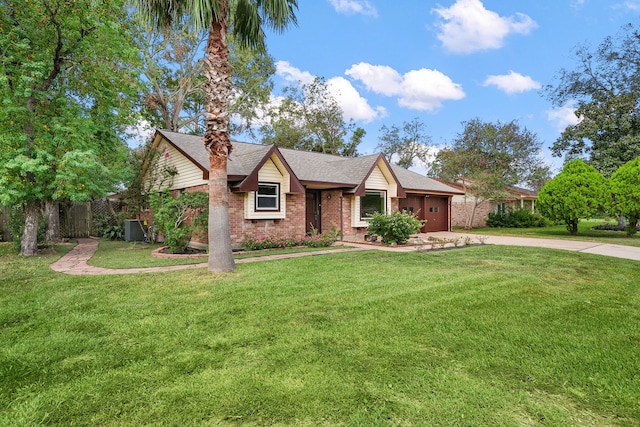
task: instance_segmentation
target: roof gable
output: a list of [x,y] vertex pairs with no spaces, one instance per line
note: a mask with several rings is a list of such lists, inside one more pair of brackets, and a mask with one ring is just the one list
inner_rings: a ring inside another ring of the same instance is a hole
[[289,175],[290,179],[290,192],[295,193],[304,193],[305,189],[276,146],[270,146],[267,151],[253,167],[251,167],[251,172],[238,185],[233,187],[233,191],[240,191],[244,192],[251,191],[257,191],[259,179],[259,171],[269,159],[273,159],[275,165],[283,175]]
[[[366,192],[366,182],[376,168],[379,168],[387,181],[387,182],[392,181],[397,187],[397,193],[396,197],[405,198],[406,194],[404,189],[387,160],[382,154],[371,156],[366,156],[374,160],[367,171],[362,178],[360,183],[354,192],[354,195],[359,196],[364,196]],[[361,158],[366,160],[366,157]]]

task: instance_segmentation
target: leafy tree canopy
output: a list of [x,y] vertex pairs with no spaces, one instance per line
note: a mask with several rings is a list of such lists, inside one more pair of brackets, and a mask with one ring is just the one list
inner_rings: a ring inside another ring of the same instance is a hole
[[133,122],[130,112],[137,93],[135,67],[137,52],[130,36],[132,30],[124,0],[97,2],[90,0],[65,1],[61,0],[46,0],[21,1],[7,0],[0,3],[0,96],[4,111],[0,118],[0,196],[2,203],[25,207],[26,224],[21,250],[24,255],[37,254],[37,238],[32,226],[37,226],[39,206],[42,202],[58,198],[84,200],[106,193],[118,180],[117,172],[127,151],[120,137],[125,126]]
[[353,157],[358,155],[357,148],[365,134],[363,128],[357,128],[353,122],[348,123],[344,121],[343,112],[340,106],[329,91],[326,82],[320,78],[316,78],[313,83],[300,86],[293,86],[285,88],[284,97],[279,104],[267,110],[265,114],[266,123],[260,129],[265,144],[273,144],[281,147]]
[[636,229],[637,224],[640,219],[640,157],[628,162],[619,168],[608,180],[608,190],[609,194],[608,207],[613,215],[621,215],[627,218],[629,223],[627,230],[630,234],[634,234]]
[[578,224],[581,218],[587,218],[595,214],[604,201],[604,194],[606,186],[606,178],[593,167],[587,164],[580,159],[576,159],[565,164],[561,173],[557,175],[543,186],[538,195],[537,207],[542,215],[554,221],[560,221],[565,223],[569,232],[573,235],[577,234]]
[[621,29],[615,37],[607,37],[595,50],[587,46],[580,46],[576,51],[577,65],[575,69],[561,69],[557,83],[548,85],[546,91],[549,99],[557,106],[574,105],[576,109],[575,114],[579,122],[566,128],[551,148],[555,156],[565,155],[567,159],[582,157],[606,176],[610,176],[620,165],[640,155],[640,66],[640,32],[629,24]]
[[381,135],[379,138],[380,142],[377,147],[385,156],[390,163],[394,163],[406,169],[413,167],[416,161],[420,162],[425,165],[429,163],[431,154],[431,137],[426,134],[426,125],[416,117],[409,122],[404,122],[401,128],[393,124],[390,128],[383,124],[380,130]]

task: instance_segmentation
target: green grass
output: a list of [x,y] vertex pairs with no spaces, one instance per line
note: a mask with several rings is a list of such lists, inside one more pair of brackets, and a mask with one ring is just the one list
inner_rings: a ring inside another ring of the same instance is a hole
[[491,235],[517,236],[561,239],[591,241],[614,244],[633,246],[640,246],[640,233],[632,237],[627,237],[625,232],[621,232],[601,230],[592,230],[592,226],[601,225],[607,223],[614,223],[610,221],[606,222],[602,220],[582,220],[578,226],[578,234],[575,236],[571,236],[564,225],[557,225],[546,227],[518,228],[501,228],[477,227],[472,230],[465,230],[460,227],[456,227],[454,231],[458,232]]
[[[189,258],[184,257],[180,258],[157,258],[152,256],[151,252],[163,246],[159,244],[152,244],[130,243],[119,241],[101,240],[98,249],[92,258],[88,262],[88,264],[97,267],[120,269],[125,268],[152,267],[203,263],[207,263],[207,257]],[[245,253],[240,252],[233,257],[237,259],[266,256],[276,254],[283,254],[305,252],[310,252],[329,249],[327,248],[293,248],[289,249],[279,249],[249,252]],[[349,246],[343,246],[344,249]]]
[[52,272],[47,266],[61,254],[26,259],[9,253],[7,244],[0,246],[0,425],[21,426],[237,425],[382,426],[388,425],[469,426],[636,426],[640,425],[638,374],[640,370],[640,263],[573,252],[487,245],[441,252],[407,253],[368,251],[238,265],[236,273],[215,275],[201,269],[167,273],[112,276],[69,276]]

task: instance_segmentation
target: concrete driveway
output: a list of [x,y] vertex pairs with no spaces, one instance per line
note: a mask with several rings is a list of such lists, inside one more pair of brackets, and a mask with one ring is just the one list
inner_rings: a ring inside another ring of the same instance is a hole
[[425,241],[428,237],[445,238],[464,238],[468,236],[476,242],[479,236],[486,238],[485,243],[490,244],[516,246],[525,246],[558,249],[588,253],[632,260],[640,261],[640,247],[636,247],[585,241],[557,239],[538,238],[503,236],[498,236],[475,234],[470,234],[451,232],[437,232],[420,235]]

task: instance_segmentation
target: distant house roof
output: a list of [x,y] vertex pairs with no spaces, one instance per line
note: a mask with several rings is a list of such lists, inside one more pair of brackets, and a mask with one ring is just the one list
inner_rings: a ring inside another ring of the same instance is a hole
[[532,198],[537,198],[538,196],[537,192],[529,189],[527,189],[520,187],[515,186],[511,186],[507,188],[507,191],[516,195],[527,198],[527,197]]
[[[404,198],[405,191],[438,194],[463,194],[458,189],[438,181],[394,165],[390,165],[382,155],[378,154],[349,158],[322,153],[302,151],[271,146],[233,141],[233,149],[227,162],[227,175],[230,182],[244,182],[248,177],[256,174],[257,170],[271,154],[276,154],[292,172],[298,182],[311,188],[349,188],[356,195],[364,195],[364,183],[378,163],[383,162],[400,185],[398,195]],[[202,137],[172,132],[158,129],[157,133],[202,170],[206,180],[209,170],[209,156],[204,147]]]
[[[513,186],[509,186],[505,188],[505,192],[511,194],[520,198],[537,198],[538,196],[537,192],[527,189],[521,187]],[[465,188],[463,185],[457,182],[450,182],[443,180],[439,178],[433,178],[437,181],[460,190],[464,192]],[[473,181],[468,179],[464,179],[468,183],[473,183]],[[509,199],[508,195],[505,199]]]

